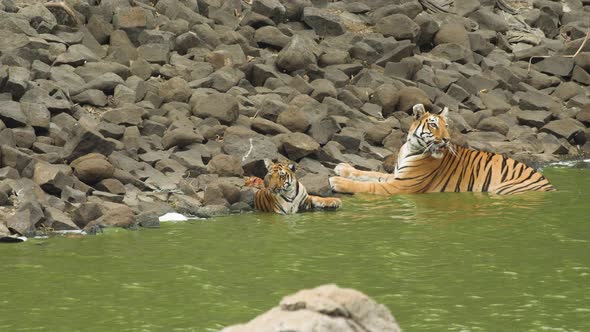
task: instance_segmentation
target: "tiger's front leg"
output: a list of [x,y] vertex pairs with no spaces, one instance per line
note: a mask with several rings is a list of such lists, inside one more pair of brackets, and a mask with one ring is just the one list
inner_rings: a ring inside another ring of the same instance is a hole
[[390,195],[394,194],[407,193],[411,191],[399,189],[395,182],[382,183],[384,182],[370,182],[356,181],[349,179],[341,177],[330,177],[329,180],[330,185],[333,191],[343,193],[368,193],[382,195]]
[[357,170],[352,166],[348,164],[344,163],[339,163],[334,169],[335,173],[340,176],[346,178],[353,179],[358,181],[371,182],[387,182],[393,180],[395,176],[392,174],[377,172],[365,171]]
[[336,209],[341,207],[342,203],[340,199],[339,198],[331,197],[327,197],[313,196],[309,195],[307,199],[307,205],[312,209]]

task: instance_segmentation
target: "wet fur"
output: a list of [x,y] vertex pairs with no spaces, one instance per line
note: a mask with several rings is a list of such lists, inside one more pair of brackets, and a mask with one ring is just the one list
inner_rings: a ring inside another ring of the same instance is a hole
[[400,150],[397,163],[393,174],[360,171],[347,164],[338,164],[334,170],[338,176],[330,178],[331,187],[335,192],[350,193],[357,193],[361,192],[386,195],[410,193],[445,192],[488,192],[498,194],[513,194],[530,191],[554,191],[555,189],[542,174],[522,163],[495,153],[467,149],[450,143],[450,136],[446,127],[446,109],[439,115],[427,113],[421,104],[414,106],[414,115],[416,119],[410,128],[407,141]]
[[269,161],[264,161],[267,165],[268,173],[265,179],[265,187],[261,189],[256,193],[254,203],[257,210],[282,214],[290,214],[308,210],[321,209],[335,209],[341,207],[341,200],[337,198],[313,196],[308,194],[306,189],[296,178],[294,172],[294,165],[285,163],[273,163]]

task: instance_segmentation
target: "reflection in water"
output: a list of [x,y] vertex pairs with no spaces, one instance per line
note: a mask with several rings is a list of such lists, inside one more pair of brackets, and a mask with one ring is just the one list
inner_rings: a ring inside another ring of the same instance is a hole
[[590,169],[546,169],[545,175],[560,189],[554,193],[535,193],[512,196],[495,196],[484,194],[431,194],[384,197],[369,195],[346,196],[343,209],[333,212],[318,212],[284,216],[256,213],[167,225],[158,230],[146,229],[138,231],[108,230],[106,234],[80,239],[62,238],[30,241],[17,246],[0,246],[1,263],[4,268],[0,282],[0,331],[216,331],[229,324],[246,321],[276,305],[285,294],[327,283],[359,289],[390,308],[405,331],[590,331],[590,288],[590,255],[586,254],[590,237],[588,198],[590,194]]

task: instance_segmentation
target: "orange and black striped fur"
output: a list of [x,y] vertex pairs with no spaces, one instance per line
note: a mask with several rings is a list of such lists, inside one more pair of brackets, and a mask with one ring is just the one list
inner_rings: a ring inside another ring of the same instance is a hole
[[445,108],[440,114],[427,113],[422,104],[414,105],[415,120],[409,129],[407,141],[400,150],[396,166],[393,174],[360,171],[347,164],[336,165],[335,171],[338,177],[329,178],[333,191],[345,193],[371,193],[385,195],[408,193],[445,192],[486,192],[498,194],[513,194],[531,191],[554,191],[555,189],[542,174],[522,163],[495,153],[471,150],[450,143],[450,136],[447,129],[446,115],[449,109]]
[[255,199],[254,204],[256,209],[266,212],[273,212],[281,214],[290,214],[302,211],[316,209],[335,209],[341,207],[341,200],[337,198],[327,198],[308,195],[307,191],[303,185],[297,180],[294,173],[295,165],[288,163],[273,163],[269,160],[264,160],[269,173],[265,178],[265,187],[259,190],[255,195]]

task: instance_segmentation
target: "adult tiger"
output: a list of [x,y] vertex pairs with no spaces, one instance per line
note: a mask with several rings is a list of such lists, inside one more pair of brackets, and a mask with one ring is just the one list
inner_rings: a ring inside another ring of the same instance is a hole
[[397,163],[393,174],[360,171],[349,165],[342,163],[336,166],[335,171],[338,176],[329,179],[332,189],[337,192],[350,193],[362,192],[386,195],[408,193],[443,192],[488,192],[498,194],[512,194],[530,191],[554,191],[554,188],[543,175],[522,163],[495,153],[471,150],[450,143],[450,136],[447,129],[446,116],[449,110],[445,107],[439,115],[426,112],[422,104],[418,104],[413,107],[415,120],[410,127],[407,140],[400,150]]
[[265,160],[265,164],[268,170],[268,174],[265,178],[265,187],[256,192],[254,203],[256,209],[266,212],[273,212],[281,214],[291,214],[300,211],[316,209],[335,209],[341,207],[341,200],[338,198],[327,198],[309,195],[306,189],[296,178],[294,173],[295,169],[295,165],[290,163],[274,163],[269,160]]

